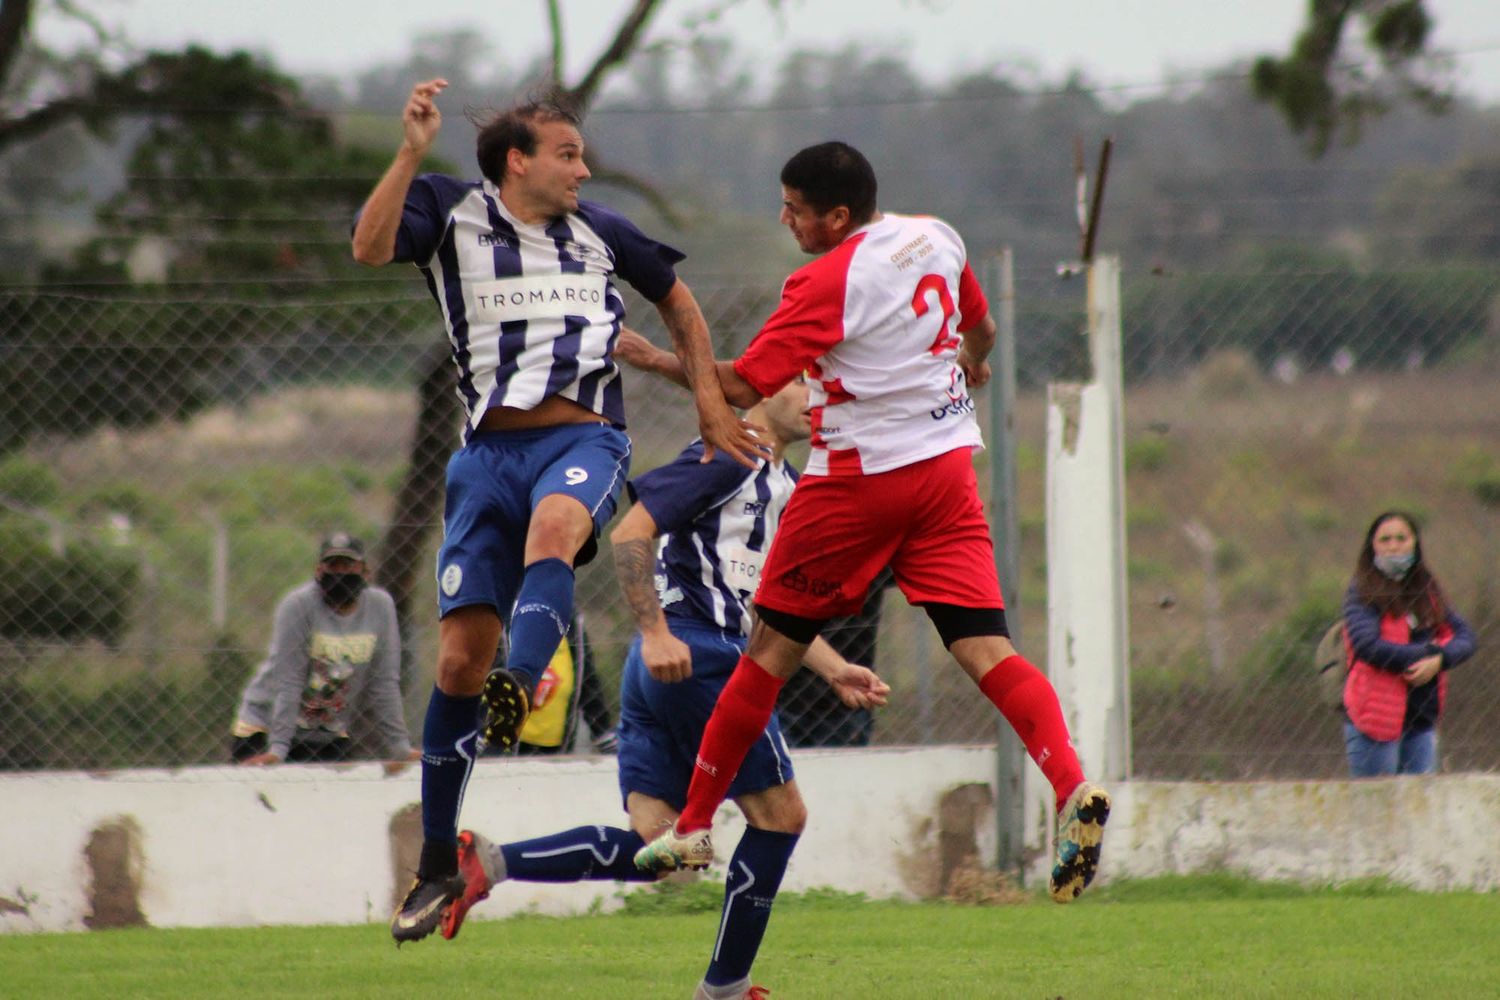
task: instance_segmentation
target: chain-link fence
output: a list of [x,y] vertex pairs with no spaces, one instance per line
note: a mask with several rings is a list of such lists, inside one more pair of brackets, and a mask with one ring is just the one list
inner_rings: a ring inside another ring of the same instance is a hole
[[[264,655],[278,598],[311,576],[319,535],[341,526],[365,537],[377,580],[395,595],[404,631],[403,683],[410,731],[418,736],[435,654],[434,552],[439,537],[442,469],[457,434],[450,368],[432,305],[414,289],[397,299],[298,304],[106,298],[23,291],[0,298],[0,769],[95,768],[223,762],[239,691]],[[1493,768],[1500,760],[1500,738],[1482,720],[1493,685],[1500,547],[1500,334],[1494,309],[1500,278],[1482,271],[1132,275],[1127,261],[1124,301],[1134,772],[1158,778],[1338,775],[1344,767],[1337,714],[1317,701],[1311,651],[1335,613],[1368,519],[1387,506],[1409,507],[1424,520],[1424,548],[1455,605],[1479,631],[1480,654],[1456,673],[1440,740],[1448,769]],[[990,742],[999,718],[945,654],[924,616],[890,590],[875,616],[845,625],[893,688],[892,704],[872,721],[846,719],[811,686],[786,706],[807,742]],[[1022,580],[1016,603],[1029,656],[1044,665],[1044,383],[1082,375],[1083,284],[1028,278],[1018,289],[1018,436]],[[626,392],[636,474],[672,458],[697,430],[688,395],[627,372]],[[578,603],[611,702],[631,632],[607,549],[579,574]],[[775,281],[694,287],[725,357],[744,346],[776,299]],[[665,344],[651,307],[633,300],[630,321]]]

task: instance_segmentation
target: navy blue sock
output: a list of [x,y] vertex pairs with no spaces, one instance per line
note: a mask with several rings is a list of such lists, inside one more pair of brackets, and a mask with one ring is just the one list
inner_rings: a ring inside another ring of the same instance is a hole
[[511,616],[509,650],[505,667],[520,678],[530,696],[566,633],[573,614],[575,577],[572,567],[561,559],[549,558],[540,560],[526,567]]
[[[448,696],[434,685],[423,727],[422,788],[422,814],[424,838],[430,845],[452,845],[456,851],[458,818],[464,793],[477,752],[479,696],[460,697]],[[456,854],[450,871],[419,871],[422,876],[442,876],[456,872]],[[429,852],[424,850],[424,864],[447,868],[446,864],[428,857]]]
[[500,845],[508,879],[539,882],[574,882],[586,880],[604,880],[649,882],[657,880],[655,874],[642,871],[633,864],[634,853],[645,844],[635,831],[601,826],[583,826],[543,837]]
[[748,825],[730,861],[725,888],[725,901],[712,958],[703,981],[713,987],[744,980],[749,975],[768,922],[772,905],[799,835],[769,831]]

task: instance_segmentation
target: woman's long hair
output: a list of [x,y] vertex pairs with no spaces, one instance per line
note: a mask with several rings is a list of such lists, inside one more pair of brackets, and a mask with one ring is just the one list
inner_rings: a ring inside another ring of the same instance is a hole
[[[1356,563],[1354,581],[1361,601],[1375,606],[1381,614],[1414,615],[1419,628],[1432,628],[1446,619],[1447,609],[1440,585],[1429,569],[1423,556],[1419,524],[1412,515],[1404,511],[1393,510],[1380,513],[1370,524]],[[1383,522],[1398,517],[1410,527],[1414,540],[1414,562],[1410,570],[1399,580],[1390,579],[1375,566],[1373,540]]]

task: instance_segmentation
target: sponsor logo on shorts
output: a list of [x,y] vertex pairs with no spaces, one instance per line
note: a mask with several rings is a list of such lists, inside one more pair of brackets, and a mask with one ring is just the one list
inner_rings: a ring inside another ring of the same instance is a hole
[[780,582],[783,587],[799,593],[806,593],[818,598],[837,597],[841,596],[841,582],[809,577],[798,570],[794,569],[783,575]]
[[451,563],[443,570],[440,581],[442,592],[449,597],[455,596],[462,585],[463,573],[461,567],[455,563]]

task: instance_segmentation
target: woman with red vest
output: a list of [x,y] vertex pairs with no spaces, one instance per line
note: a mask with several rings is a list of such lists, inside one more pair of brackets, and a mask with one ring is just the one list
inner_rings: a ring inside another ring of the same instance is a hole
[[1390,510],[1377,516],[1368,529],[1343,606],[1345,648],[1350,667],[1343,692],[1345,746],[1352,777],[1434,773],[1438,768],[1436,727],[1444,707],[1449,670],[1473,656],[1475,645],[1472,629],[1448,604],[1440,586],[1423,559],[1417,522],[1410,514]]

